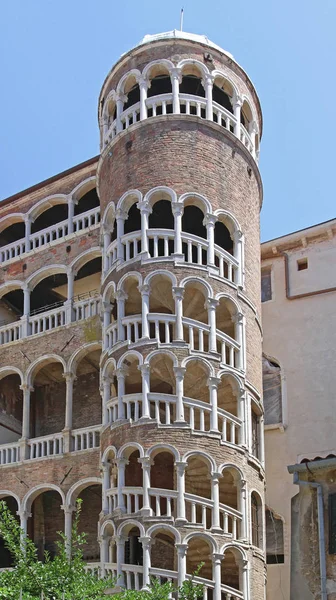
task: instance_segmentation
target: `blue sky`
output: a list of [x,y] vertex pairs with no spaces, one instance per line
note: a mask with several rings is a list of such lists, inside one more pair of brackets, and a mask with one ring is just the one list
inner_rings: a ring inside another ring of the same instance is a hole
[[336,5],[335,0],[314,1],[310,0],[243,0],[208,2],[197,0],[171,0],[167,2],[127,0],[123,2],[112,0],[1,0],[0,64],[2,79],[0,102],[0,198],[4,198],[98,154],[97,98],[105,76],[118,57],[133,46],[146,34],[178,28],[180,8],[184,6],[184,30],[204,34],[230,52],[248,73],[256,86],[263,107],[264,125],[260,166],[264,184],[264,205],[262,211],[262,240],[269,239],[335,217],[335,197],[334,186],[336,130],[335,106]]

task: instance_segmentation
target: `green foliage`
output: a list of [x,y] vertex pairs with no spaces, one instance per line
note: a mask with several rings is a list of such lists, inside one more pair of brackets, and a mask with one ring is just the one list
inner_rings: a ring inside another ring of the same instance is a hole
[[[13,558],[14,565],[13,569],[0,572],[0,600],[68,600],[107,600],[106,590],[115,586],[117,582],[109,577],[98,578],[97,574],[85,570],[85,564],[82,548],[85,543],[86,535],[79,533],[78,528],[81,509],[81,501],[77,501],[76,511],[72,531],[72,538],[70,548],[63,532],[58,532],[60,538],[57,544],[57,553],[54,559],[45,551],[44,561],[38,560],[37,551],[33,542],[25,536],[16,519],[11,513],[4,501],[0,501],[0,534]],[[194,577],[198,575],[202,567],[201,563],[193,577],[185,581],[180,588],[176,589],[172,583],[168,582],[161,584],[158,579],[152,578],[150,587],[146,590],[137,591],[133,590],[124,590],[113,594],[113,600],[169,600],[173,597],[182,600],[200,600],[203,596],[203,586],[195,582]]]

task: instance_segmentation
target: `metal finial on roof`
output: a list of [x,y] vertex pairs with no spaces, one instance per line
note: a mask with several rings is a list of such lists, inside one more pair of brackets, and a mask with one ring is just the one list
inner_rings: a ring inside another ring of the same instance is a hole
[[180,14],[180,31],[183,31],[183,21],[184,13],[184,9],[182,6]]

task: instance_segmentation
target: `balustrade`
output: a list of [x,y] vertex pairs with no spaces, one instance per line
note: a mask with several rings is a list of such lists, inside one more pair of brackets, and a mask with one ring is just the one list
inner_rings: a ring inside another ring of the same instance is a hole
[[89,297],[84,299],[76,301],[73,306],[74,314],[74,321],[78,321],[87,319],[100,314],[100,297]]
[[31,329],[31,335],[42,333],[58,327],[64,326],[66,323],[66,309],[63,304],[61,307],[54,308],[53,310],[45,311],[33,316],[29,316],[29,321]]
[[101,447],[100,446],[100,426],[92,426],[90,427],[74,430],[71,433],[72,446],[71,449],[73,451],[79,451],[97,448]]
[[22,335],[22,327],[21,322],[16,322],[4,325],[0,329],[0,345],[12,342],[21,339]]
[[0,465],[5,465],[15,463],[20,461],[20,447],[19,443],[16,442],[0,446]]
[[44,436],[28,440],[29,454],[29,459],[36,459],[49,457],[63,454],[63,434],[51,434],[53,435]]

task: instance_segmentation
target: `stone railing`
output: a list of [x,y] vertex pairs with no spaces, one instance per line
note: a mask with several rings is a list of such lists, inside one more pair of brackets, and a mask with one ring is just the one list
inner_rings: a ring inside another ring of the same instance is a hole
[[39,437],[28,440],[29,455],[29,459],[37,459],[50,457],[60,455],[63,453],[63,436],[60,432],[59,434],[53,434]]
[[91,426],[71,431],[71,451],[79,451],[98,448],[100,447],[100,434],[101,426]]

